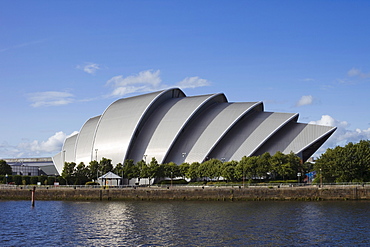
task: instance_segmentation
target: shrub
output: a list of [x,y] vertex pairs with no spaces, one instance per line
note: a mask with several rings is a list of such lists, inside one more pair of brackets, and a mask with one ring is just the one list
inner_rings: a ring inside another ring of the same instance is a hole
[[23,180],[22,183],[23,185],[27,185],[30,184],[30,176],[23,176],[22,179]]
[[38,181],[38,176],[32,176],[30,179],[30,184],[36,185],[39,180]]
[[23,184],[22,183],[22,176],[20,175],[15,175],[14,174],[13,179],[14,184],[19,185]]

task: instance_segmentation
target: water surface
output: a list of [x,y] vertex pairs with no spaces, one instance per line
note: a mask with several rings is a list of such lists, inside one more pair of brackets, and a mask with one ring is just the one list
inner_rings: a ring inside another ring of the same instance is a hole
[[79,202],[57,201],[37,201],[33,209],[29,201],[0,201],[1,216],[0,223],[0,246],[163,246],[305,246],[309,245],[318,246],[368,246],[370,242],[370,201],[364,201],[295,202],[289,201],[231,202],[182,202],[178,201],[144,202],[140,201],[120,202]]

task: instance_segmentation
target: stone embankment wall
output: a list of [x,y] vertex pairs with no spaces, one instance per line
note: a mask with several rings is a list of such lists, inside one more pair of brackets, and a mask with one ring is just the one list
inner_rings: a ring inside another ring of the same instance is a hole
[[[73,187],[69,188],[57,187],[36,187],[35,200],[195,200],[232,201],[263,200],[370,200],[370,186],[330,186],[321,188],[312,186],[290,187],[236,187],[184,187],[148,187],[126,188],[79,188]],[[31,189],[34,187],[28,186],[29,187],[5,188],[0,188],[0,200],[31,200]]]

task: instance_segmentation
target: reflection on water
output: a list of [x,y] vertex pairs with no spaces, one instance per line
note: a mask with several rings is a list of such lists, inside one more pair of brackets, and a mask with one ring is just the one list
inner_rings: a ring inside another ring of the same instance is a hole
[[365,246],[370,242],[370,201],[310,202],[135,202],[74,202],[52,201],[36,201],[36,208],[30,208],[30,201],[0,201],[1,216],[0,223],[0,246],[26,246],[31,245],[62,246],[243,246],[248,245],[271,246],[304,246],[309,245],[332,246],[342,246],[346,245]]

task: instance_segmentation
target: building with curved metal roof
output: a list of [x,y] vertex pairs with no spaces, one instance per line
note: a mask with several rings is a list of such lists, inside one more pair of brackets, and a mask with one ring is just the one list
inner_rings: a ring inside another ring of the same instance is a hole
[[100,160],[104,157],[112,160],[112,164],[122,163],[127,159],[131,159],[135,162],[142,160],[149,160],[153,157],[160,163],[173,162],[177,164],[199,162],[214,158],[224,161],[239,160],[244,156],[260,155],[266,152],[273,154],[280,151],[286,154],[294,152],[305,162],[333,133],[337,128],[325,126],[298,123],[298,114],[269,112],[265,112],[263,102],[230,103],[223,93],[188,97],[179,88],[174,88],[157,92],[121,99],[114,102],[104,111],[102,115],[91,118],[83,125],[79,133],[66,139],[61,152],[53,157],[53,161],[59,173],[62,172],[64,162],[83,162],[87,165],[93,160]]

